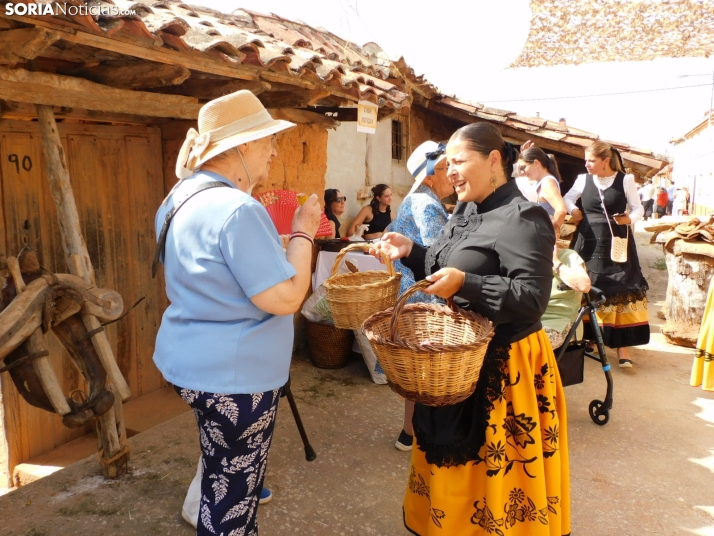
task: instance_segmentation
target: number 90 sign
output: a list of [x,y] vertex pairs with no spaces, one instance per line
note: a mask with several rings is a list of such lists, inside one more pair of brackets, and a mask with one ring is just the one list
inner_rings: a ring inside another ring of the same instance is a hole
[[13,153],[8,155],[8,161],[15,166],[17,172],[19,175],[21,167],[25,171],[29,172],[32,168],[33,164],[30,156],[24,155],[20,160],[20,155]]

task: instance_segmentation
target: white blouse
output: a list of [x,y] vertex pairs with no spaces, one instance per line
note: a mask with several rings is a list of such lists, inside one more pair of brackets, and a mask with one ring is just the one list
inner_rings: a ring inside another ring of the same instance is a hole
[[[626,174],[623,181],[623,185],[626,196],[628,210],[630,219],[633,224],[642,218],[644,211],[637,189],[633,174]],[[581,174],[577,178],[573,186],[563,198],[569,213],[578,207],[575,204],[581,196],[585,186],[586,174]],[[599,177],[593,174],[594,184],[602,191],[610,187],[614,182],[616,174],[608,177]]]

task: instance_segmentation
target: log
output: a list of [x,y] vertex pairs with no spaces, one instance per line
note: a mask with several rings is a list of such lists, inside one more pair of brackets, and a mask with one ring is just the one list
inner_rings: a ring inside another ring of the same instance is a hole
[[[705,309],[709,285],[714,273],[714,246],[701,242],[692,243],[676,238],[664,251],[668,274],[668,279],[665,303],[662,309],[666,322],[661,331],[670,343],[691,348],[695,348]],[[659,235],[657,242],[667,241],[667,235]],[[712,255],[704,253],[709,251]]]
[[0,32],[0,64],[9,64],[22,63],[35,58],[60,38],[58,33],[42,28],[19,28]]
[[[42,137],[42,144],[51,191],[56,207],[66,260],[73,275],[81,277],[88,283],[95,284],[95,276],[80,229],[78,215],[62,146],[51,106],[38,105],[37,109]],[[123,409],[121,403],[115,403],[112,411],[108,411],[99,417],[101,449],[100,460],[103,473],[107,478],[116,478],[126,472],[129,455],[129,448],[125,441],[126,433],[124,428]],[[129,388],[116,363],[106,336],[106,332],[102,330],[91,339],[109,378],[108,387],[121,402],[131,397]],[[83,320],[89,329],[94,329],[93,323],[100,324],[93,315],[83,315]],[[105,345],[97,341],[106,341]]]
[[123,61],[108,61],[96,66],[60,71],[60,74],[84,78],[102,84],[116,88],[130,89],[135,88],[148,88],[177,85],[182,83],[189,78],[191,74],[189,70],[181,66],[142,61],[127,62]]
[[4,99],[38,105],[56,106],[157,117],[163,117],[185,119],[196,119],[201,106],[195,98],[175,95],[165,95],[156,93],[118,89],[79,78],[39,72],[32,72],[21,69],[9,69],[0,67],[0,94]]

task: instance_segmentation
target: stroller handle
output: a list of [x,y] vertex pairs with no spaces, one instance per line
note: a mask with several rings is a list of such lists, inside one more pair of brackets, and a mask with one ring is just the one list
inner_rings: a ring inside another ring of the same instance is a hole
[[[591,287],[591,288],[588,294],[586,294],[587,298],[586,298],[590,305],[597,307],[601,305],[606,302],[606,297],[603,292],[599,289],[595,287]],[[593,299],[594,296],[597,299]]]

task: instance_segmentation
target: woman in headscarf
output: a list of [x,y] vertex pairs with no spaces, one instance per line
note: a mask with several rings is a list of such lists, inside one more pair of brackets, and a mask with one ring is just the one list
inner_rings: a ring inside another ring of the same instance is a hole
[[[409,193],[400,205],[396,218],[387,228],[386,232],[397,232],[409,238],[421,246],[428,246],[433,243],[448,220],[448,215],[440,200],[453,194],[453,188],[446,174],[446,163],[445,146],[432,141],[426,141],[413,151],[407,162],[407,168],[414,178],[414,183]],[[413,436],[412,418],[414,407],[414,402],[405,399],[405,412],[402,430],[394,446],[404,452],[412,450]],[[394,261],[394,269],[401,273],[400,294],[413,285],[415,281],[413,272],[399,261]],[[437,297],[416,292],[409,299],[409,303],[442,301]]]

